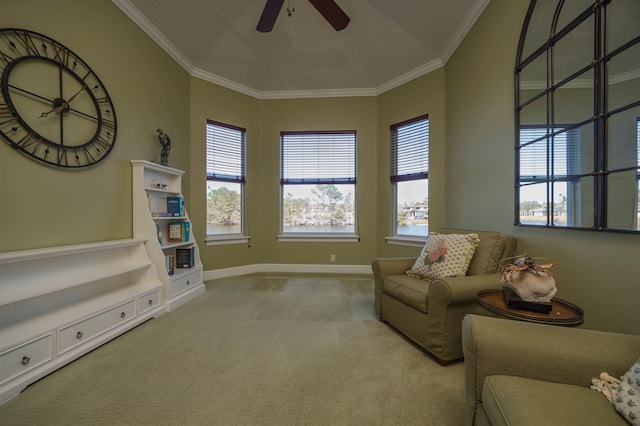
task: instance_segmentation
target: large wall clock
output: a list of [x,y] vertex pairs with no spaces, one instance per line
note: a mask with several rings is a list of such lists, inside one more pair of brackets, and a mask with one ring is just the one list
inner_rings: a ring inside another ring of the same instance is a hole
[[1,81],[0,110],[0,134],[12,147],[33,158],[50,165],[65,168],[82,168],[98,163],[110,153],[116,140],[117,126],[115,110],[108,92],[98,77],[82,59],[62,44],[42,34],[24,29],[5,28],[0,30],[0,59]]

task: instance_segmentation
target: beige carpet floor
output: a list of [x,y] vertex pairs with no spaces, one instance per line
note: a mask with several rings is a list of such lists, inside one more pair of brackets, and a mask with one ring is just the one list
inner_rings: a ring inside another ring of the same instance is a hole
[[462,425],[464,421],[464,393],[463,362],[442,367],[428,355],[388,326],[377,321],[373,307],[373,282],[369,275],[256,274],[210,281],[205,294],[174,311],[145,323],[30,386],[16,398],[0,406],[0,424],[7,425],[287,425]]

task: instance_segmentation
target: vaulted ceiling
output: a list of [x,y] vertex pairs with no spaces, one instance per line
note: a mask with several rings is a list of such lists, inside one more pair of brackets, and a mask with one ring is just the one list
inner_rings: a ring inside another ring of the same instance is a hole
[[[336,32],[308,0],[285,0],[272,32],[263,33],[255,30],[267,0],[113,0],[127,15],[192,75],[259,98],[273,98],[325,96],[376,95],[443,66],[450,57],[490,0],[335,0],[351,20],[344,30]],[[286,9],[293,10],[290,17]]]

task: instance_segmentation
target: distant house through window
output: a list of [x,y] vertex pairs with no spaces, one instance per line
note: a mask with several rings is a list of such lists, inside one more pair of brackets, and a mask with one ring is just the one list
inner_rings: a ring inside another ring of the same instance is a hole
[[281,240],[289,237],[296,238],[356,237],[356,131],[320,131],[318,132],[281,132]]
[[390,126],[391,166],[391,178],[393,197],[393,230],[394,236],[426,237],[429,231],[428,208],[429,151],[429,122],[428,115],[423,115]]
[[207,210],[207,236],[222,237],[241,236],[245,234],[244,218],[245,154],[245,143],[246,133],[245,129],[226,124],[208,120],[206,126],[206,172],[207,186],[206,190]]
[[519,171],[519,207],[521,224],[549,224],[572,227],[581,222],[581,178],[580,165],[582,161],[580,130],[575,128],[568,130],[560,126],[548,131],[546,126],[533,126],[522,126],[520,130]]

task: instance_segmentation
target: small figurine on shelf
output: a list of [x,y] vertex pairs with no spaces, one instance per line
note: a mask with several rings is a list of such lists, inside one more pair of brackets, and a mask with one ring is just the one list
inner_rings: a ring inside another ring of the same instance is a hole
[[159,140],[162,146],[162,149],[159,155],[160,157],[160,161],[161,165],[168,166],[168,157],[171,147],[171,142],[169,136],[160,129],[157,129]]

